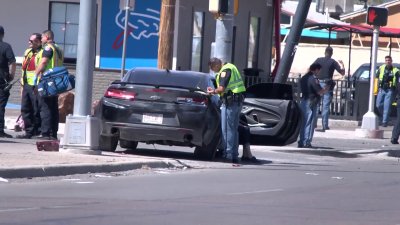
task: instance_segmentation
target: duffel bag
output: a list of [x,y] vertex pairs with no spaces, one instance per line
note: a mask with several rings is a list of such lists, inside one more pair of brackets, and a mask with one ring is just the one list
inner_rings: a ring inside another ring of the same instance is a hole
[[73,89],[75,85],[75,77],[69,74],[67,69],[64,67],[56,67],[46,71],[42,76],[40,82],[39,80],[38,89],[39,95],[44,97],[51,96],[57,96],[57,95],[68,91]]

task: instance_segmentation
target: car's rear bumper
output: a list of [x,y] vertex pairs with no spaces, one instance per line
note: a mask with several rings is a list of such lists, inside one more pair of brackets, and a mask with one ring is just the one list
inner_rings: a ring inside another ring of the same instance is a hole
[[103,122],[102,127],[102,135],[112,135],[118,133],[120,139],[132,141],[145,142],[175,142],[182,143],[182,145],[192,145],[201,146],[203,140],[202,135],[202,131],[198,130],[182,128],[166,126],[143,124],[122,123],[110,122]]

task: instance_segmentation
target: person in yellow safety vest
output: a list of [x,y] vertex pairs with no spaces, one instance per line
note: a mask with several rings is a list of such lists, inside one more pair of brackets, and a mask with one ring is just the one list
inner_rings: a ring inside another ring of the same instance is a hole
[[395,91],[396,86],[399,78],[399,69],[392,65],[392,56],[385,56],[385,64],[379,67],[376,75],[378,78],[379,86],[378,93],[376,101],[376,107],[378,108],[382,121],[381,125],[384,127],[387,127],[390,113],[390,109],[393,99]]
[[222,100],[221,113],[221,122],[223,146],[224,150],[223,155],[226,161],[231,162],[235,164],[239,163],[238,155],[239,137],[238,133],[239,119],[246,89],[240,73],[236,67],[236,66],[230,63],[222,64],[222,60],[217,58],[211,58],[209,62],[209,66],[211,70],[218,74],[216,76],[217,89],[208,88],[207,92],[210,94],[218,94]]
[[37,95],[34,93],[36,73],[36,58],[38,54],[42,49],[41,42],[41,34],[37,33],[33,33],[29,39],[29,48],[25,51],[24,55],[24,59],[22,65],[22,71],[21,82],[22,86],[21,107],[21,115],[24,122],[25,134],[21,135],[17,135],[16,138],[29,139],[36,135],[38,135],[40,131],[40,113]]
[[[51,30],[47,30],[42,33],[42,39],[41,39],[43,47],[41,51],[37,54],[36,60],[35,83],[38,84],[42,74],[47,70],[56,67],[63,66],[63,55],[62,51],[54,42],[54,34]],[[52,140],[57,139],[58,126],[59,120],[58,96],[49,96],[45,97],[39,96],[38,95],[40,108],[41,126],[41,135],[37,138],[41,139]],[[37,95],[37,88],[35,92]]]

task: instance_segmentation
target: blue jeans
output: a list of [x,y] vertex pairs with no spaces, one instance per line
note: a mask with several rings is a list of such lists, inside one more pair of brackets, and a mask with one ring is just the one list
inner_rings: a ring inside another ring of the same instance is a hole
[[376,107],[378,108],[379,112],[382,117],[382,123],[387,123],[390,113],[390,109],[392,101],[392,90],[390,89],[384,90],[380,88],[378,92],[377,98],[376,101]]
[[300,131],[300,137],[298,143],[299,146],[302,146],[311,145],[312,139],[313,139],[314,129],[317,117],[317,105],[311,106],[310,104],[310,100],[308,99],[301,99],[301,101],[300,105],[303,117],[303,122]]
[[221,118],[222,138],[224,150],[224,157],[230,160],[234,160],[238,159],[239,136],[238,134],[239,118],[242,107],[242,102],[234,102],[228,105],[222,103],[221,110]]
[[[330,107],[332,101],[333,95],[333,91],[327,91],[322,97],[322,110],[321,114],[322,120],[322,128],[325,129],[329,127],[329,123]],[[320,82],[321,87],[323,88],[327,85],[326,84],[325,82]]]

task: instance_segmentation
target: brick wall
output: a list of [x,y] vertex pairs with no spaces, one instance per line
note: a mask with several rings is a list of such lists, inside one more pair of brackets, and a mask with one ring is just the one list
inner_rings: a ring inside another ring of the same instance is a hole
[[[93,84],[92,99],[93,101],[101,98],[110,83],[115,80],[120,79],[120,72],[118,71],[102,70],[95,70],[93,76]],[[21,100],[20,94],[21,92],[21,86],[17,83],[16,83],[11,90],[11,94],[8,102],[14,104],[20,104]],[[18,65],[17,68],[16,75],[16,79],[20,79],[21,75],[21,65]],[[75,68],[70,67],[68,69],[70,73],[71,74],[75,75],[76,71]]]

